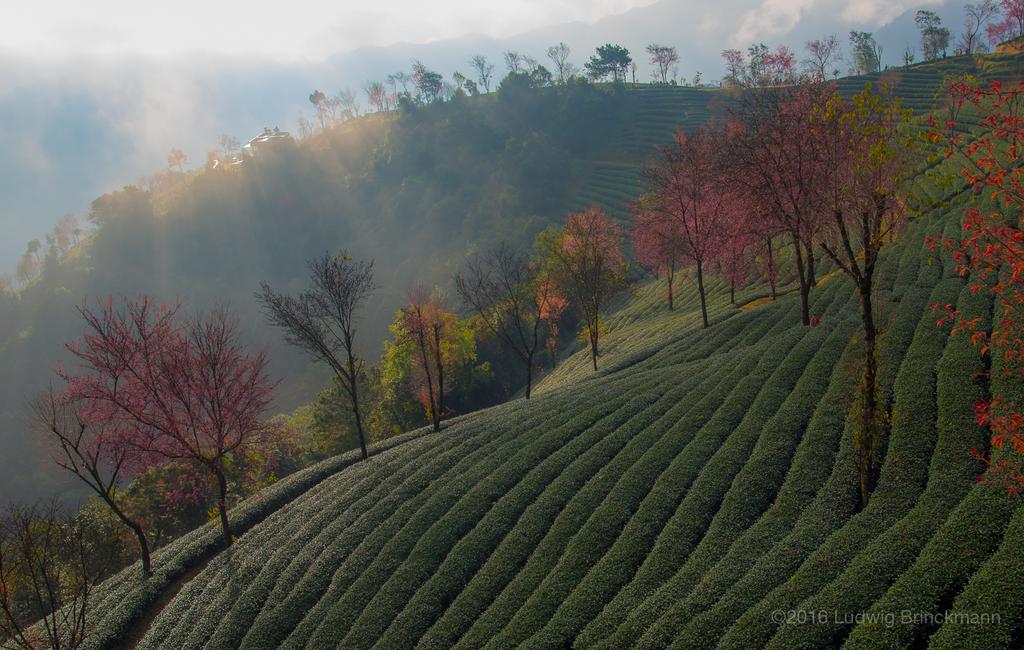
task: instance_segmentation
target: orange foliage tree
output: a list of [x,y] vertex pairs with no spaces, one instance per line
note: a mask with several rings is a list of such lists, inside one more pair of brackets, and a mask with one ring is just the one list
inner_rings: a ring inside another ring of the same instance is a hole
[[[939,307],[944,313],[939,324],[952,323],[954,333],[968,334],[983,354],[990,354],[1000,361],[1002,375],[1011,380],[1024,380],[1024,210],[1024,81],[1008,85],[995,81],[984,88],[960,80],[950,85],[949,114],[943,119],[931,117],[931,140],[945,144],[947,157],[959,152],[966,162],[960,172],[978,199],[965,212],[962,239],[934,238],[933,246],[950,251],[961,276],[971,278],[971,291],[991,293],[997,305],[990,331],[984,331],[981,318],[966,318],[949,305]],[[990,429],[992,447],[1005,451],[998,460],[982,457],[990,468],[984,479],[1005,482],[1011,494],[1019,492],[1024,488],[1024,407],[1019,396],[996,393],[975,406],[977,423]],[[970,138],[957,128],[965,110],[976,113],[982,130],[978,137]]]

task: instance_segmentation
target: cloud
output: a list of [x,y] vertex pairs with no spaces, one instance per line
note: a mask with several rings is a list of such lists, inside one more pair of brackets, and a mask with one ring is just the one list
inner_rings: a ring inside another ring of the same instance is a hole
[[0,24],[0,42],[8,51],[60,58],[79,54],[126,53],[169,55],[198,51],[237,54],[263,53],[290,60],[321,58],[367,45],[386,45],[401,42],[426,43],[472,33],[502,38],[526,30],[564,22],[579,21],[590,22],[634,8],[652,4],[657,0],[509,0],[499,3],[470,0],[394,0],[372,3],[361,0],[292,0],[285,9],[270,0],[180,0],[174,3],[150,3],[133,0],[63,0],[47,3],[21,3]]
[[847,0],[841,15],[844,20],[874,26],[885,25],[901,14],[910,9],[921,6],[942,4],[941,0],[929,0],[910,2],[895,0]]
[[786,34],[797,25],[803,13],[808,10],[815,4],[817,0],[763,0],[761,5],[745,12],[740,20],[740,26],[730,39],[731,45],[738,47]]

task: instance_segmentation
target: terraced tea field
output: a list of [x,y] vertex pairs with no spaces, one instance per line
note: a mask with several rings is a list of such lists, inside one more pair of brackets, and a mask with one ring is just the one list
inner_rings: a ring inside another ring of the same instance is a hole
[[[710,328],[701,330],[693,283],[682,279],[675,312],[663,307],[660,282],[643,283],[610,316],[598,373],[591,372],[584,350],[568,356],[539,383],[535,396],[452,420],[439,434],[421,430],[377,444],[367,463],[345,454],[287,478],[234,510],[238,541],[225,551],[214,528],[200,529],[154,554],[155,575],[140,585],[132,572],[121,573],[98,590],[95,647],[113,647],[128,637],[144,648],[705,648],[1019,648],[1024,640],[1024,507],[999,486],[974,481],[981,468],[969,451],[987,448],[987,435],[973,420],[972,406],[992,390],[1019,395],[1024,387],[984,379],[985,361],[964,337],[950,337],[937,326],[929,304],[946,304],[989,320],[994,305],[970,291],[945,258],[929,251],[928,234],[958,234],[963,197],[956,185],[939,182],[957,162],[928,164],[914,185],[917,206],[933,206],[917,216],[885,254],[876,279],[881,326],[881,396],[888,413],[877,487],[867,507],[860,509],[850,410],[856,390],[859,320],[851,287],[842,276],[830,275],[811,292],[812,310],[822,321],[812,329],[799,326],[798,301],[791,293],[746,311],[731,304],[724,286],[710,283]],[[625,163],[590,163],[603,202],[625,201],[636,176]],[[646,88],[696,105],[702,90]],[[650,115],[685,110],[660,96]],[[739,294],[739,303],[764,296],[763,286]],[[905,71],[906,88],[923,72]],[[996,616],[972,625],[970,616]],[[935,618],[948,610],[963,618]]]
[[[619,219],[628,216],[628,204],[643,188],[642,163],[656,152],[656,147],[670,141],[676,128],[693,128],[705,123],[718,106],[729,100],[721,90],[675,86],[640,85],[628,88],[628,103],[632,118],[619,130],[609,135],[600,159],[575,162],[573,169],[578,182],[567,206],[576,211],[597,204]],[[866,82],[877,84],[884,81],[891,84],[902,98],[904,106],[920,114],[941,106],[943,99],[943,81],[954,76],[973,75],[978,81],[1019,78],[1024,72],[1024,54],[1002,56],[956,57],[933,64],[924,63],[879,74],[841,78],[837,84],[840,92],[853,94],[862,90]]]

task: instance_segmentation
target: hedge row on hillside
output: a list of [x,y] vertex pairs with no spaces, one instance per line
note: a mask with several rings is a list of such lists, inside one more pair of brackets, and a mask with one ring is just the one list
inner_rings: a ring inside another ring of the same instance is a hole
[[[683,397],[696,387],[705,371],[678,383],[672,384],[672,373],[662,373],[658,388],[665,391],[656,401],[613,430],[592,432],[603,437],[600,442],[571,462],[565,469],[550,471],[545,467],[552,458],[532,469],[514,488],[503,494],[483,518],[472,522],[473,526],[444,556],[428,546],[420,556],[411,556],[392,576],[373,600],[368,604],[343,643],[358,646],[379,638],[387,646],[395,647],[412,645],[467,583],[505,537],[520,524],[527,508],[545,497],[557,492],[559,497],[594,490],[595,483],[612,481],[630,467],[664,436],[668,422],[685,410]],[[446,536],[454,527],[443,521],[438,524]],[[433,574],[423,568],[433,566],[443,559],[443,563]],[[423,585],[424,574],[430,579]]]
[[784,478],[790,461],[812,415],[827,387],[835,365],[848,341],[850,328],[846,322],[826,337],[821,327],[817,332],[824,341],[794,385],[787,387],[775,397],[780,406],[774,415],[760,424],[761,429],[756,446],[740,472],[732,482],[711,523],[697,547],[680,569],[633,612],[612,638],[612,642],[626,642],[643,648],[668,644],[684,622],[665,614],[671,606],[686,596],[704,573],[727,552],[733,541],[749,528],[773,501]]
[[[949,606],[949,611],[968,617],[965,621],[949,620],[930,638],[930,645],[941,650],[957,650],[961,648],[993,648],[1020,645],[1024,623],[1024,555],[1021,551],[1024,546],[1024,510],[1021,506],[1019,495],[1007,496],[1003,485],[996,483],[980,486],[990,495],[986,502],[978,503],[979,510],[970,513],[971,518],[980,516],[985,518],[975,529],[968,520],[959,527],[962,534],[986,538],[993,524],[1006,509],[1012,509],[1013,513],[997,549],[972,576]],[[996,354],[992,361],[992,392],[1020,402],[1024,399],[1024,385],[1016,374],[1004,375],[1004,360]],[[1013,450],[996,448],[991,451],[994,460],[1019,453]],[[969,617],[993,616],[998,614],[998,619],[984,624],[971,623]],[[966,546],[968,560],[978,553],[971,544],[978,545],[977,539]],[[998,508],[991,511],[980,510],[993,501]]]
[[[280,518],[286,519],[293,517],[301,519],[305,516],[302,512],[294,512],[292,508],[301,508],[307,510],[322,507],[321,499],[330,500],[330,495],[324,496],[324,492],[331,493],[337,484],[321,480],[304,495],[304,499],[286,507],[280,512]],[[444,440],[460,438],[467,429],[466,425],[479,419],[462,418],[448,425],[440,436],[424,436],[408,449],[408,458],[422,457],[425,449],[418,448],[423,445],[431,446]],[[184,591],[171,604],[166,612],[157,619],[155,626],[171,624],[180,626],[180,620],[174,615],[172,610],[186,605],[177,601],[186,597]],[[486,412],[484,416],[497,422],[510,416],[517,407],[517,403],[510,403]],[[217,566],[212,565],[191,584],[184,589],[193,592],[202,588],[205,580],[215,573]],[[262,539],[243,534],[236,548],[252,548],[258,550],[262,545]],[[369,472],[377,466],[377,459],[367,464],[360,464],[351,470],[359,472]],[[346,472],[332,480],[341,480],[343,485],[349,485],[350,472]],[[266,532],[276,530],[272,525],[265,525],[259,529],[261,536],[265,536]],[[159,635],[152,634],[149,636],[157,642],[162,639]]]
[[[737,398],[747,393],[751,399],[756,392],[757,381],[747,379],[733,391],[704,426],[695,418],[683,423],[687,429],[699,431],[674,459],[662,476],[669,482],[661,484],[673,491],[667,496],[663,490],[656,491],[660,498],[650,504],[669,516],[687,488],[697,475],[705,459],[711,456],[742,416],[742,409],[737,407]],[[567,519],[564,526],[558,521],[542,544],[538,546],[529,563],[513,582],[476,622],[462,641],[463,646],[474,647],[485,643],[499,633],[543,580],[559,558],[566,543],[580,526]],[[762,379],[770,375],[771,367],[785,356],[785,351],[770,349],[765,351],[752,375]],[[701,415],[717,402],[722,402],[722,397],[706,396],[704,405],[694,415]]]
[[321,615],[318,620],[308,615],[303,622],[317,623],[307,638],[301,625],[283,647],[337,647],[369,602],[411,555],[417,559],[408,566],[429,566],[430,558],[441,561],[455,541],[477,521],[489,507],[534,467],[544,465],[554,477],[575,457],[595,446],[606,447],[619,441],[602,444],[606,436],[634,417],[640,417],[662,393],[658,388],[660,378],[647,377],[643,384],[615,400],[617,409],[603,418],[591,412],[578,413],[568,424],[532,437],[529,443],[498,451],[461,472],[451,472],[432,488],[425,504],[406,521],[389,519],[379,545],[372,545],[372,553],[353,554],[338,570],[336,577],[343,577],[344,588],[332,588],[318,604]]
[[[361,463],[346,471],[344,482],[346,500],[330,498],[334,491],[327,488],[336,479],[328,479],[305,494],[298,508],[286,507],[276,513],[262,526],[241,538],[233,547],[222,552],[207,569],[188,583],[152,625],[142,645],[147,646],[157,642],[177,647],[195,646],[187,637],[201,634],[211,639],[223,638],[223,630],[233,628],[239,614],[232,606],[242,602],[259,609],[263,600],[254,590],[253,583],[260,586],[269,572],[281,572],[287,565],[275,538],[304,538],[310,523],[323,526],[343,515],[351,498],[357,505],[369,494],[378,496],[368,489],[370,480],[386,478],[388,470],[395,471],[400,463],[414,459],[418,454],[392,454],[385,462]],[[427,453],[438,454],[444,451],[434,444]],[[390,486],[380,486],[377,493]],[[455,436],[446,441],[456,441]]]
[[641,600],[675,572],[697,544],[729,486],[753,448],[763,423],[773,415],[781,403],[780,395],[790,391],[824,338],[824,329],[817,332],[793,325],[788,333],[768,350],[757,370],[738,385],[726,406],[706,428],[702,446],[686,452],[678,461],[692,482],[681,498],[650,549],[636,549],[647,553],[634,559],[633,566],[639,565],[628,582],[599,613],[607,626],[617,626]]
[[[561,555],[506,626],[506,631],[515,631],[509,638],[500,636],[494,640],[497,645],[522,641],[530,631],[542,625],[567,597],[575,609],[584,606],[575,598],[582,597],[589,601],[593,609],[611,597],[628,576],[623,573],[621,582],[612,578],[630,565],[619,565],[597,575],[588,573],[610,548],[614,548],[629,520],[645,500],[667,465],[680,455],[691,456],[693,450],[689,443],[705,422],[714,420],[716,412],[732,411],[728,403],[737,397],[729,390],[741,383],[742,378],[755,369],[759,354],[754,353],[727,365],[733,370],[725,381],[708,391],[698,407],[683,422],[687,446],[680,449],[678,431],[670,431],[669,444],[676,445],[671,455],[663,459],[649,456],[641,460],[604,500],[600,506],[572,538]],[[642,539],[628,538],[628,542],[635,553]],[[669,471],[675,480],[686,480],[687,473]],[[579,584],[585,576],[595,578],[591,583]],[[527,640],[526,645],[536,647],[536,640]],[[656,532],[651,529],[648,544]],[[598,598],[595,590],[605,595]]]
[[[874,616],[904,611],[936,612],[994,550],[1012,511],[1005,494],[989,485],[978,485],[956,507],[936,534],[917,556],[913,566],[901,575],[869,611]],[[965,449],[972,444],[984,449],[985,433],[973,420],[973,404],[986,395],[984,382],[975,375],[984,369],[983,359],[965,335],[949,340],[939,365],[937,386],[939,447],[943,438],[957,442],[958,453],[951,458],[953,466],[961,470],[962,476],[949,476],[956,483],[948,487],[959,495],[978,469],[977,464],[967,462]],[[861,625],[854,629],[846,644],[850,647],[901,647],[920,641],[928,626],[919,623],[906,625],[902,623],[895,625]],[[988,317],[991,301],[965,287],[957,304],[965,315]],[[949,481],[940,481],[935,488],[947,487]],[[930,476],[928,490],[932,490],[934,478]]]
[[[472,485],[473,475],[468,472],[478,461],[493,469],[495,454],[508,453],[525,443],[527,430],[514,430],[511,435],[494,435],[492,427],[501,432],[503,422],[499,419],[474,422],[474,428],[488,442],[479,448],[461,456],[455,464],[445,463],[420,481],[402,486],[401,493],[367,513],[355,526],[344,529],[338,538],[326,541],[329,553],[318,554],[315,546],[308,551],[312,564],[297,563],[293,572],[282,577],[282,582],[273,589],[284,597],[274,598],[274,606],[262,609],[243,642],[243,647],[273,647],[284,640],[296,625],[310,627],[317,623],[327,600],[338,597],[358,576],[358,568],[348,571],[348,567],[368,565],[401,527],[427,505],[431,490],[449,484],[452,473],[466,477],[466,490]],[[549,421],[555,428],[570,420],[563,405]],[[599,410],[586,410],[596,417],[612,410],[619,404],[616,400],[611,400]],[[580,408],[595,404],[596,397],[581,396]],[[535,404],[519,401],[523,408],[538,415]],[[541,420],[535,416],[523,419],[525,424],[533,424]]]
[[[185,602],[193,599],[199,599],[205,603],[207,598],[217,598],[217,589],[209,586],[210,581],[221,579],[223,575],[232,575],[236,587],[242,576],[233,575],[236,564],[248,559],[248,555],[238,549],[251,550],[258,555],[268,542],[276,552],[277,546],[272,542],[279,529],[270,522],[262,526],[251,536],[243,535],[232,553],[240,556],[234,563],[222,559],[191,581],[154,623],[154,628],[148,636],[155,644],[167,640],[164,635],[170,635],[169,629],[173,628],[176,633],[185,634],[192,629],[175,611],[187,611],[195,602]],[[372,474],[378,470],[379,458],[367,463],[361,463],[350,471],[337,476],[330,481],[321,482],[305,494],[303,499],[284,507],[272,521],[306,520],[303,512],[295,512],[294,508],[315,511],[323,506],[324,502],[333,503],[330,498],[340,490],[344,491],[352,487],[349,477],[356,478],[368,473]],[[443,436],[426,435],[405,451],[405,456],[414,457],[433,452],[435,445],[445,443],[449,439],[459,439],[466,430],[464,420],[446,429]],[[495,413],[490,415],[497,420],[500,416]],[[202,591],[208,591],[208,597],[202,595]],[[509,407],[503,407],[500,411],[505,412]],[[205,631],[212,633],[212,628]]]
[[[305,495],[302,500],[311,510],[309,517],[290,513],[284,522],[298,522],[297,530],[270,520],[262,527],[261,536],[246,539],[213,569],[206,590],[181,594],[160,622],[174,628],[176,636],[154,627],[149,637],[168,647],[195,647],[204,637],[218,647],[236,647],[262,611],[270,611],[306,572],[313,565],[344,552],[345,546],[336,543],[336,536],[343,530],[356,529],[391,511],[456,462],[481,447],[480,440],[445,435],[431,448],[422,450],[408,460],[421,462],[412,471],[376,462],[360,475],[347,472],[343,480],[329,481],[323,490]],[[203,611],[203,618],[190,622],[186,612]],[[432,460],[428,464],[421,461],[425,453]]]
[[[718,590],[709,590],[707,600],[702,593],[694,592],[695,603],[708,610],[690,619],[680,634],[680,641],[692,641],[692,647],[713,647],[718,639],[745,611],[797,570],[802,561],[812,553],[832,531],[838,529],[854,512],[858,502],[856,475],[853,454],[851,420],[847,420],[847,426],[833,462],[823,470],[831,470],[828,480],[808,507],[802,511],[792,531],[770,549],[754,549],[754,553],[764,553],[752,563],[740,559],[734,566],[723,560],[710,576],[719,586]],[[912,292],[901,301],[885,328],[885,333],[880,341],[879,387],[883,405],[891,403],[892,384],[924,310],[927,296],[919,292]],[[836,416],[846,420],[845,413]]]
[[[418,641],[421,647],[451,647],[466,629],[529,560],[532,549],[541,544],[550,527],[557,525],[556,519],[570,508],[578,508],[579,500],[568,506],[578,492],[597,493],[592,486],[586,487],[596,477],[593,469],[575,464],[548,486],[538,499],[529,505],[515,524],[488,555],[480,553],[475,536],[467,536],[460,544],[471,557],[479,554],[471,563],[458,554],[450,554],[446,561],[457,574],[453,578],[445,565],[433,576],[390,627],[383,639],[394,645],[406,645]],[[692,432],[679,427],[700,410],[699,405],[684,398],[687,393],[706,390],[734,371],[723,363],[683,377],[674,393],[677,402],[631,443],[646,443],[641,436],[655,436],[657,441],[643,453],[645,458],[667,446],[671,450],[674,445],[681,447]],[[613,475],[613,467],[609,464],[600,473]],[[667,450],[665,463],[676,453]],[[617,458],[614,462],[621,464],[623,459]]]
[[[703,561],[697,571],[687,595],[667,610],[647,633],[655,638],[661,637],[679,639],[688,647],[697,647],[705,636],[687,628],[688,624],[716,602],[729,587],[736,583],[757,560],[790,532],[802,513],[828,479],[844,432],[847,413],[856,383],[851,370],[857,346],[849,343],[832,368],[827,390],[817,403],[814,413],[797,448],[782,485],[769,510],[741,533],[736,540],[711,561]],[[842,342],[847,345],[849,330],[843,327],[832,336],[846,335]]]
[[[811,644],[834,645],[841,642],[852,626],[846,620],[869,609],[899,575],[911,565],[925,544],[974,484],[980,469],[979,463],[970,456],[970,451],[984,442],[984,432],[972,422],[972,407],[983,394],[978,385],[972,383],[973,372],[979,367],[978,358],[967,346],[945,347],[941,360],[935,365],[937,417],[935,428],[927,432],[931,459],[928,469],[926,488],[908,513],[856,555],[843,573],[817,594],[800,605],[802,609],[840,612],[827,624],[784,626],[772,644],[776,647]],[[971,314],[973,295],[966,289],[961,292],[962,302],[958,304]],[[936,326],[935,337],[944,336]],[[957,279],[944,282],[962,284]]]
[[[763,646],[780,630],[771,617],[772,610],[796,610],[803,600],[814,594],[837,576],[857,552],[911,509],[924,487],[934,439],[935,408],[935,366],[941,355],[946,336],[929,317],[919,322],[895,383],[892,424],[889,443],[879,482],[866,509],[860,512],[817,548],[786,583],[775,588],[767,596],[741,616],[722,639],[723,647],[746,648]],[[951,280],[938,285],[929,297],[929,302],[952,303],[960,291],[959,281]],[[913,293],[909,289],[903,299]]]
[[[491,427],[500,425],[501,420],[489,418],[485,411],[470,429],[474,437],[483,438],[487,443],[480,449],[457,448],[447,459],[434,458],[443,454],[434,451],[426,464],[421,456],[419,463],[429,467],[429,471],[420,470],[383,499],[368,499],[365,513],[346,511],[345,516],[317,534],[311,542],[290,537],[289,542],[278,554],[291,559],[287,570],[282,573],[269,585],[273,588],[263,604],[248,604],[259,614],[253,624],[251,614],[241,618],[240,622],[251,638],[260,639],[277,637],[282,626],[294,625],[294,621],[279,622],[280,617],[287,617],[298,608],[310,608],[326,587],[329,577],[363,535],[368,535],[406,500],[415,497],[453,466],[456,460],[465,463],[463,456],[471,452],[478,457],[490,453],[502,440],[493,436]],[[546,417],[537,409],[528,409],[529,403],[519,401],[521,422],[527,427],[542,421],[554,426],[562,416]],[[561,414],[569,402],[546,400],[546,405]],[[348,501],[343,494],[333,494],[330,499]],[[295,595],[285,606],[280,606],[294,591]],[[317,531],[316,521],[306,527]],[[294,548],[302,548],[296,555]],[[250,600],[245,596],[238,600]]]
[[[141,570],[138,564],[131,566],[101,585],[95,596],[93,611],[101,614],[87,643],[87,648],[110,648],[127,635],[135,622],[163,591],[193,567],[204,561],[223,547],[222,532],[210,525],[195,530],[153,554],[153,572],[146,580],[140,578]],[[359,461],[359,451],[353,451],[321,462],[285,478],[238,505],[229,512],[236,533],[243,533],[326,478]],[[371,453],[376,455],[417,438],[423,432],[418,430],[386,440],[371,447]]]

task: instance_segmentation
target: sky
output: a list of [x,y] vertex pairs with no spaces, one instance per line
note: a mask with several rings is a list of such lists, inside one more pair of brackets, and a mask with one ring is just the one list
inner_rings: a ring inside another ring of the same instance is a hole
[[434,0],[396,0],[370,3],[365,0],[292,0],[288,3],[245,0],[179,0],[173,3],[132,0],[45,0],[37,2],[15,2],[6,8],[0,27],[0,48],[12,53],[29,53],[42,58],[62,58],[84,54],[101,56],[133,53],[156,56],[203,52],[237,55],[255,53],[279,59],[313,60],[364,46],[381,46],[401,42],[424,43],[473,33],[500,38],[539,27],[573,21],[590,22],[637,7],[653,4],[654,0]]

